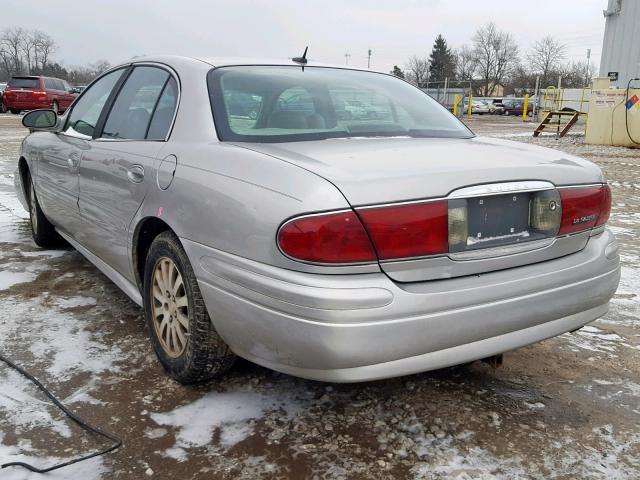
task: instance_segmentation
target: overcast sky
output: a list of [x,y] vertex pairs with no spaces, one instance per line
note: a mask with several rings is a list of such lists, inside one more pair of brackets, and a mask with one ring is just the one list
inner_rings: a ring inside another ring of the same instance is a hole
[[143,54],[176,54],[210,56],[293,57],[300,54],[305,45],[309,45],[309,58],[328,63],[345,64],[345,52],[350,54],[350,64],[366,68],[368,48],[372,49],[372,69],[388,71],[396,64],[402,67],[410,55],[429,55],[436,34],[442,33],[451,46],[457,48],[468,42],[478,26],[490,21],[512,34],[525,53],[537,39],[545,35],[553,35],[566,45],[569,60],[585,60],[587,48],[591,48],[591,60],[599,67],[605,21],[602,13],[607,0],[385,0],[185,0],[136,1],[132,0],[85,0],[62,2],[39,0],[3,0],[0,16],[3,27],[18,26],[43,30],[50,34],[59,46],[54,58],[68,65],[78,65],[102,59],[115,63]]

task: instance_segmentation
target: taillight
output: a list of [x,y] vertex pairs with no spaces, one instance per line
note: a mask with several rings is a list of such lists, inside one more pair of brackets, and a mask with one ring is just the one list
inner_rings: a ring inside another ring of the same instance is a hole
[[441,200],[437,201],[393,206],[377,207],[358,209],[358,214],[361,218],[374,244],[375,249],[380,259],[391,259],[424,256],[448,252],[448,201]]
[[47,97],[47,92],[45,91],[32,91],[32,96],[37,97]]
[[[480,214],[492,216],[491,209],[478,211],[478,207],[469,209],[468,200],[455,198],[385,206],[361,207],[353,210],[301,216],[285,222],[281,227],[277,236],[278,245],[283,253],[294,259],[316,263],[330,264],[372,262],[382,260],[422,257],[462,251],[477,247],[469,246],[469,225],[477,227],[478,216],[484,219],[483,227],[497,229]],[[523,210],[497,212],[508,220],[500,220],[507,225],[519,225],[513,222],[524,221],[520,229],[514,232],[515,227],[511,227],[511,236],[500,232],[487,239],[495,246],[497,241],[504,240],[516,243],[522,239],[547,238],[585,231],[608,222],[611,205],[611,193],[608,185],[552,189],[530,192]]]
[[278,243],[282,251],[287,255],[299,260],[320,263],[352,263],[377,261],[377,257],[366,232],[357,215],[352,211],[323,214],[294,218],[283,225],[278,232]]
[[607,184],[603,186],[567,188],[559,189],[562,207],[562,219],[559,234],[563,235],[587,230],[595,226],[604,224],[608,220],[611,206],[611,193]]

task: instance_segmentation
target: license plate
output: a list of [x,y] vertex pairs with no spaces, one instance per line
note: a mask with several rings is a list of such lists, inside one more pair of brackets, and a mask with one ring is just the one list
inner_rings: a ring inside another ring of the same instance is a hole
[[530,230],[529,220],[530,192],[477,197],[465,199],[458,199],[449,201],[449,208],[466,207],[467,229],[466,240],[454,246],[450,245],[451,251],[463,251],[500,246],[528,241],[539,236]]

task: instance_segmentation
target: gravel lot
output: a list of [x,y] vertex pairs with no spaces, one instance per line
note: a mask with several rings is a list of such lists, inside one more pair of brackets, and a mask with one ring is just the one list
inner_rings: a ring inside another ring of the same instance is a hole
[[[480,363],[384,381],[345,385],[334,385],[297,379],[241,361],[220,381],[195,387],[184,387],[168,379],[155,359],[139,309],[102,274],[73,250],[42,251],[30,239],[27,215],[13,194],[13,172],[21,139],[26,135],[16,115],[0,115],[0,312],[0,351],[27,368],[78,414],[122,437],[125,446],[116,452],[42,477],[14,468],[0,471],[2,480],[37,478],[97,480],[154,478],[209,479],[302,478],[332,479],[429,478],[640,478],[640,208],[640,150],[585,145],[580,133],[558,140],[551,136],[535,139],[530,136],[533,126],[514,118],[482,117],[468,122],[477,133],[557,148],[595,161],[604,169],[613,190],[614,207],[610,223],[622,245],[622,283],[606,316],[581,330],[506,354],[504,367],[497,369]],[[0,462],[22,460],[43,466],[105,445],[65,420],[33,386],[0,363]]]

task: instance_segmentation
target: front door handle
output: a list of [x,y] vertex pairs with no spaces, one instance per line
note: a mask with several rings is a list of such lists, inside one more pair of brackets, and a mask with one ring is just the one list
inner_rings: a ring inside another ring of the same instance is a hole
[[74,151],[69,154],[67,161],[69,168],[73,170],[77,168],[79,164],[81,154],[78,152]]
[[128,170],[127,175],[129,180],[134,183],[139,183],[143,181],[144,177],[144,168],[140,165],[134,165]]

